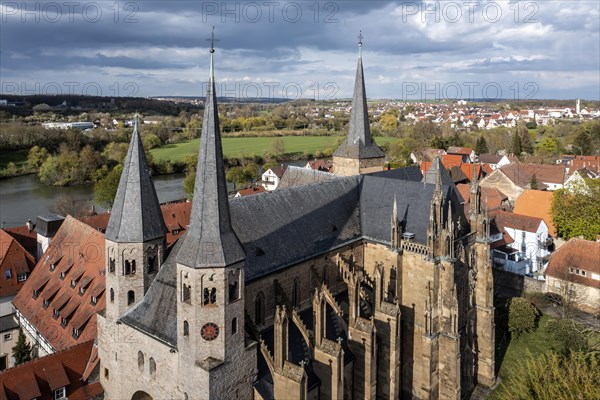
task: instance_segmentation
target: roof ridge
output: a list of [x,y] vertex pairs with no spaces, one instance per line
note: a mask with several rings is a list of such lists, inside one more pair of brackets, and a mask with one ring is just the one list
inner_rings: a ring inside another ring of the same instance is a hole
[[[24,366],[40,361],[50,361],[50,358],[61,355],[63,353],[73,350],[78,347],[86,345],[92,341],[92,346],[95,339],[89,339],[85,341],[66,348],[48,355],[41,357],[35,358],[31,360],[4,370],[0,372],[0,376],[5,373]],[[64,363],[63,366],[64,368]]]

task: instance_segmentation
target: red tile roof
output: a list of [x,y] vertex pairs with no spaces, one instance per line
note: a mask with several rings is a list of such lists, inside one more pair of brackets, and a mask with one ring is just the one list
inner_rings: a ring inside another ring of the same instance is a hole
[[89,376],[83,378],[84,373],[91,365],[96,366],[98,361],[91,361],[94,349],[93,341],[89,340],[68,349],[21,365],[4,371],[0,375],[0,399],[15,400],[30,400],[34,398],[41,400],[54,400],[54,390],[65,387],[66,391],[66,397],[70,400],[86,400],[102,394],[103,390],[99,382],[92,382],[88,380]]
[[463,155],[470,156],[473,150],[472,148],[462,147],[449,147],[447,151],[447,154],[458,154]]
[[522,194],[517,199],[514,208],[514,212],[518,214],[535,217],[542,218],[548,227],[550,236],[556,237],[557,233],[550,212],[551,205],[553,196],[552,192],[533,190],[524,190]]
[[[68,215],[52,240],[42,259],[38,263],[32,274],[13,301],[15,307],[50,343],[55,350],[59,351],[91,339],[95,339],[97,335],[96,320],[96,313],[105,308],[105,245],[104,236],[95,229]],[[73,336],[74,329],[79,329],[79,337]],[[91,293],[94,293],[97,301],[93,304]],[[62,326],[62,319],[66,319],[66,325]],[[55,309],[59,315],[54,319]],[[71,287],[74,280],[75,286]],[[80,290],[85,291],[81,295]]]
[[29,230],[27,226],[21,226],[9,228],[4,229],[7,233],[16,239],[28,252],[35,257],[37,250],[37,232],[34,230]]
[[[483,203],[487,200],[488,211],[492,211],[501,209],[504,210],[503,202],[507,201],[508,197],[504,193],[499,190],[495,188],[487,187],[480,187],[481,193],[481,199]],[[465,211],[465,215],[468,217],[470,214],[470,190],[471,184],[457,184],[456,186],[461,195],[465,201],[464,207]]]
[[[592,287],[600,288],[600,281],[591,278],[591,272],[600,275],[600,243],[581,239],[573,238],[560,247],[551,255],[546,274],[559,279],[570,281]],[[570,272],[569,268],[572,268],[586,271],[586,277],[574,273]]]
[[558,184],[563,184],[567,178],[564,167],[559,165],[533,164],[529,163],[513,163],[502,166],[499,170],[518,186],[525,189],[530,183],[533,176],[535,174],[539,189],[540,188],[545,188],[545,186],[542,182]]
[[238,192],[240,196],[244,196],[256,194],[266,192],[267,190],[261,185],[257,186],[255,186],[242,189],[241,188]]
[[503,232],[507,227],[517,229],[523,231],[535,233],[540,225],[544,221],[540,218],[522,215],[504,211],[495,211],[490,214],[491,223],[495,224],[499,231]]
[[19,283],[17,275],[26,273],[28,278],[35,265],[35,259],[15,238],[0,228],[0,297],[13,296],[22,288],[26,281]]

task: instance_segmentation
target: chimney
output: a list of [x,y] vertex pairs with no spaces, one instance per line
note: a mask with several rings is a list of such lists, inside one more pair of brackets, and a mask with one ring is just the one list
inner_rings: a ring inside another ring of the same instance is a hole
[[37,248],[36,261],[42,258],[43,253],[45,252],[52,239],[64,221],[65,217],[55,214],[43,216],[38,216],[35,225],[35,230],[37,233]]

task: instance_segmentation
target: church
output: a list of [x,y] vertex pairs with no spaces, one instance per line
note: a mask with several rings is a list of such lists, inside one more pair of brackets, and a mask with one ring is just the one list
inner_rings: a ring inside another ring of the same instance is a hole
[[210,49],[210,69],[189,230],[168,249],[165,243],[166,230],[136,123],[105,235],[107,309],[98,314],[98,352],[100,359],[100,379],[106,399],[467,399],[477,385],[489,387],[495,383],[493,281],[490,259],[488,217],[476,178],[471,184],[470,218],[465,217],[464,201],[438,158],[423,176],[417,167],[384,171],[384,153],[373,141],[370,131],[360,42],[359,55],[348,136],[333,155],[335,176],[321,181],[296,175],[284,188],[250,196],[229,198],[226,185],[214,73],[214,48]]

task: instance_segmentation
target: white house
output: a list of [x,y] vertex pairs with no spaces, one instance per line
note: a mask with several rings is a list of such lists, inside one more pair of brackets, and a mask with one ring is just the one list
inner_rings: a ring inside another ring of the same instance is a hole
[[495,266],[510,272],[522,275],[533,275],[543,269],[547,264],[550,254],[548,248],[551,244],[548,233],[548,227],[542,218],[533,217],[502,211],[498,211],[493,213],[490,223],[492,228],[490,235],[493,262]]
[[261,183],[267,191],[271,191],[276,189],[287,167],[288,166],[280,166],[274,167],[269,169],[262,174],[262,178]]

